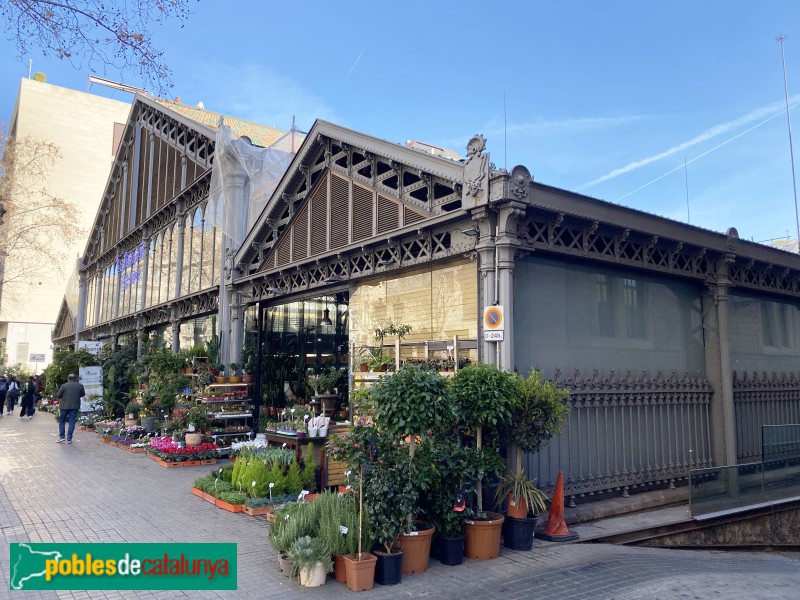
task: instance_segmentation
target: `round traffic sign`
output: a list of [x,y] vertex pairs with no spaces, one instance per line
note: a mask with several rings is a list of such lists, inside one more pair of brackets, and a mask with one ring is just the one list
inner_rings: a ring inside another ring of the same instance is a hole
[[503,311],[501,307],[495,306],[486,308],[484,315],[484,327],[488,330],[498,330],[503,329]]

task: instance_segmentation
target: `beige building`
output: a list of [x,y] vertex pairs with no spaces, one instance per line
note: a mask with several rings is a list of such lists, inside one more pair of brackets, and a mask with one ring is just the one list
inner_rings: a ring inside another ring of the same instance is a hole
[[[74,217],[75,226],[81,229],[82,235],[73,244],[65,246],[61,253],[63,264],[53,266],[47,276],[36,275],[7,283],[0,293],[0,339],[6,339],[6,363],[30,363],[30,368],[39,372],[51,361],[51,331],[64,298],[65,283],[74,270],[76,258],[83,250],[105,188],[117,143],[130,111],[131,104],[30,79],[22,79],[7,134],[18,139],[27,137],[55,144],[61,156],[52,167],[42,185],[50,194],[73,202],[79,210]],[[31,355],[44,355],[44,361],[34,363],[30,361]],[[5,261],[21,260],[12,251]]]

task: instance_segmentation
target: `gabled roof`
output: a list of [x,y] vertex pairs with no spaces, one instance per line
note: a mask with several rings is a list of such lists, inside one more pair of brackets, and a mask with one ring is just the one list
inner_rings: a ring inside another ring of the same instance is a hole
[[[217,129],[220,117],[219,113],[185,105],[181,103],[157,98],[144,94],[136,94],[126,124],[120,143],[120,149],[133,143],[135,125],[143,111],[147,110],[164,116],[164,123],[176,123],[192,132],[203,141],[197,146],[204,146],[202,163],[204,168],[208,168],[212,163]],[[247,136],[254,145],[263,146],[271,146],[289,151],[292,147],[296,148],[305,137],[298,131],[287,132],[271,127],[261,125],[232,117],[224,116],[224,123],[230,127],[236,137]],[[84,250],[85,257],[95,254],[100,235],[100,228],[104,223],[105,217],[114,199],[116,188],[121,179],[126,152],[120,150],[115,157],[87,244]],[[176,128],[170,126],[166,128],[171,132]]]
[[[264,209],[245,239],[235,258],[235,264],[249,264],[263,247],[263,242],[279,222],[284,228],[287,211],[294,216],[297,203],[308,201],[311,189],[325,165],[322,161],[322,152],[326,153],[325,160],[331,163],[328,168],[337,165],[339,160],[344,160],[349,166],[338,170],[348,172],[353,181],[358,181],[363,185],[370,185],[381,193],[397,196],[397,192],[382,186],[386,176],[379,177],[373,173],[371,180],[359,175],[360,169],[359,164],[366,164],[372,158],[391,165],[394,170],[418,174],[417,179],[424,177],[446,182],[450,188],[445,200],[438,199],[431,192],[431,198],[424,203],[409,204],[410,209],[416,209],[420,214],[435,215],[452,209],[441,206],[449,201],[460,206],[460,187],[464,177],[464,165],[448,158],[439,157],[409,147],[370,136],[318,119],[314,124]],[[362,163],[350,164],[344,155],[355,151],[364,158]],[[330,144],[334,144],[339,152],[333,156]],[[420,188],[424,183],[417,183],[407,189]],[[410,199],[398,198],[402,202]]]
[[[162,99],[152,98],[157,103],[197,123],[205,125],[212,131],[216,132],[220,117],[224,117],[224,122],[231,130],[235,137],[247,136],[254,146],[269,147],[280,139],[284,145],[293,143],[291,139],[281,140],[288,133],[274,127],[259,124],[249,121],[200,108],[187,105],[180,102]],[[302,142],[304,136],[298,132],[295,132],[294,145],[294,151]]]

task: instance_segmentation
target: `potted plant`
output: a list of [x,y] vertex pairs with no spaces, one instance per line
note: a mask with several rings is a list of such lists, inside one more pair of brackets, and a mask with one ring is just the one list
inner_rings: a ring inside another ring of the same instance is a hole
[[536,486],[536,482],[528,480],[522,467],[522,452],[536,454],[555,435],[559,433],[567,414],[565,401],[569,394],[568,390],[561,389],[553,382],[543,381],[541,371],[534,370],[526,377],[517,379],[519,391],[512,409],[512,418],[503,430],[503,438],[514,450],[514,471],[501,478],[496,499],[508,498],[508,518],[503,525],[504,546],[517,550],[531,550],[538,512],[545,510],[546,494]]
[[187,446],[196,446],[200,444],[202,439],[202,433],[207,430],[209,426],[209,422],[207,410],[205,406],[200,405],[191,407],[183,418],[186,425],[185,442]]
[[293,568],[299,575],[301,585],[308,587],[317,587],[325,584],[326,573],[333,571],[333,565],[330,549],[324,539],[307,535],[296,539],[287,552],[287,557]]
[[377,558],[375,569],[375,581],[384,585],[392,585],[400,583],[402,575],[403,550],[395,545],[399,534],[410,529],[408,517],[415,509],[418,495],[413,482],[408,457],[403,458],[400,450],[395,448],[394,457],[382,453],[381,462],[376,462],[364,477],[363,484],[370,524],[375,533],[376,545],[372,552]]
[[127,403],[125,410],[127,420],[135,421],[142,409],[141,405],[134,400],[132,400]]
[[[465,427],[475,432],[475,445],[478,452],[482,452],[484,441],[484,433],[488,433],[489,453],[497,455],[496,448],[499,443],[498,434],[499,430],[507,426],[512,418],[512,410],[520,394],[520,388],[515,374],[505,372],[491,365],[483,364],[476,364],[460,370],[453,377],[450,389]],[[493,559],[499,556],[501,531],[504,518],[502,514],[483,510],[482,483],[480,478],[477,483],[477,498],[478,510],[464,523],[465,541],[465,556],[481,560]],[[485,432],[484,428],[492,428]]]
[[359,540],[359,508],[358,497],[354,494],[325,493],[321,494],[317,501],[319,513],[319,531],[318,535],[326,541],[334,558],[334,572],[336,580],[342,583],[346,583],[346,564],[343,556],[355,554],[360,546],[370,548],[373,540],[370,528],[362,526],[361,540]]
[[240,367],[239,363],[233,362],[229,364],[229,368],[228,383],[241,383]]
[[463,562],[464,550],[464,539],[463,526],[466,513],[466,496],[473,492],[472,483],[477,477],[479,469],[478,455],[473,448],[461,446],[457,437],[452,435],[429,444],[430,454],[424,457],[428,464],[435,465],[435,469],[429,485],[422,495],[420,505],[426,508],[425,516],[436,526],[436,537],[434,542],[440,562],[446,565],[458,565]]
[[223,384],[228,382],[228,377],[224,375],[224,365],[221,363],[214,363],[208,368],[215,376],[215,383],[219,384]]
[[368,365],[368,370],[374,372],[384,372],[388,370],[389,365],[393,364],[393,359],[389,356],[384,354],[377,348],[372,348],[369,353],[367,365]]
[[249,346],[243,349],[242,354],[243,365],[242,366],[243,371],[242,380],[243,383],[251,383],[253,379],[252,375],[255,369],[255,352],[253,348]]

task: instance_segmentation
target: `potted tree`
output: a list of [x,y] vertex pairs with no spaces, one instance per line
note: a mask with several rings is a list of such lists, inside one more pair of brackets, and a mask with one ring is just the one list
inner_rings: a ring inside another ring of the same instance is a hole
[[559,387],[553,382],[543,381],[541,371],[533,370],[528,376],[517,380],[519,393],[512,408],[512,418],[504,428],[503,439],[513,448],[514,464],[513,471],[503,476],[497,491],[497,499],[508,498],[508,517],[503,526],[504,546],[517,550],[531,550],[538,512],[545,510],[547,497],[537,486],[535,481],[528,480],[522,467],[522,452],[536,454],[555,435],[559,434],[567,413],[565,401],[569,394],[568,390]]
[[[452,379],[451,392],[465,427],[475,432],[475,446],[477,451],[483,455],[482,460],[491,462],[492,454],[497,455],[498,431],[509,424],[512,416],[512,410],[520,393],[516,375],[505,372],[491,365],[477,364],[459,370]],[[503,514],[483,510],[482,483],[479,478],[476,485],[478,510],[464,523],[465,543],[465,556],[480,560],[492,559],[499,556],[501,531],[504,520]],[[483,453],[484,442],[488,442],[488,452]]]
[[347,586],[353,591],[365,591],[373,588],[377,558],[375,554],[363,551],[365,547],[370,548],[375,538],[369,524],[369,520],[364,518],[364,465],[369,464],[371,469],[372,462],[375,457],[370,442],[371,428],[363,427],[353,424],[350,429],[349,435],[338,435],[328,441],[327,448],[331,457],[335,460],[347,463],[351,468],[356,468],[358,473],[358,525],[357,550],[343,556],[345,566]]
[[479,468],[477,460],[478,455],[473,448],[464,447],[459,442],[458,438],[451,436],[436,440],[429,446],[430,452],[424,456],[425,463],[436,466],[429,485],[422,495],[420,505],[425,507],[426,517],[436,526],[436,538],[434,543],[439,561],[446,565],[457,565],[463,563],[464,549],[464,541],[463,526],[466,513],[466,496],[473,491],[472,483],[477,477]]
[[[391,439],[407,445],[409,469],[415,486],[415,494],[430,486],[431,472],[421,464],[414,464],[415,451],[420,439],[433,432],[450,430],[455,422],[455,412],[447,392],[447,382],[437,373],[425,370],[413,365],[406,365],[390,376],[383,379],[374,386],[371,393],[374,402],[376,427]],[[408,524],[405,529],[406,536],[401,535],[399,543],[404,552],[403,574],[421,573],[427,569],[432,538],[436,528],[431,523],[413,522],[413,516],[410,511],[407,515]]]

